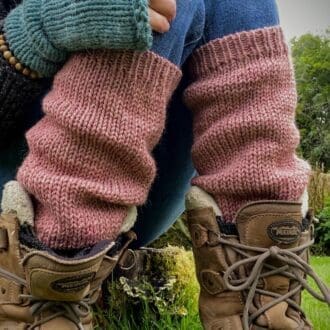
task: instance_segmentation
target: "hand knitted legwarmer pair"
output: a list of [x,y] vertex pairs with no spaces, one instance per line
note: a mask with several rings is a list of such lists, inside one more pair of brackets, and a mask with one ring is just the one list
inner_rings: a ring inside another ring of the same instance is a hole
[[[164,126],[166,103],[180,78],[179,70],[169,62],[151,53],[98,52],[75,55],[56,77],[53,89],[44,102],[46,117],[28,133],[30,153],[19,172],[19,181],[37,198],[36,228],[40,239],[53,248],[74,248],[90,245],[102,239],[116,237],[129,205],[143,204],[155,174],[155,164],[149,153],[159,139]],[[199,49],[192,58],[191,66],[194,82],[186,91],[185,98],[194,115],[194,137],[193,156],[198,176],[192,181],[215,197],[226,220],[230,221],[241,206],[250,201],[265,199],[299,200],[306,186],[309,170],[308,165],[296,157],[295,151],[299,138],[294,122],[294,112],[296,101],[295,86],[287,50],[280,27],[241,33],[216,40]]]
[[295,156],[295,150],[299,142],[299,134],[294,122],[294,116],[297,98],[294,79],[287,48],[281,29],[277,27],[239,33],[216,40],[198,50],[193,57],[190,67],[195,81],[188,89],[185,96],[186,102],[194,114],[194,132],[193,159],[199,175],[193,180],[193,184],[199,186],[215,197],[226,221],[232,221],[239,208],[250,201],[265,200],[285,200],[298,201],[302,196],[307,184],[309,172],[309,165]]
[[18,180],[37,200],[35,223],[38,236],[44,243],[53,248],[62,249],[78,248],[92,245],[103,239],[113,239],[117,236],[127,212],[127,206],[144,204],[156,171],[154,161],[150,153],[160,137],[164,127],[166,105],[179,80],[181,74],[178,68],[166,60],[152,53],[103,51],[75,54],[56,76],[52,90],[44,100],[43,105],[46,116],[27,133],[30,152],[18,173]]

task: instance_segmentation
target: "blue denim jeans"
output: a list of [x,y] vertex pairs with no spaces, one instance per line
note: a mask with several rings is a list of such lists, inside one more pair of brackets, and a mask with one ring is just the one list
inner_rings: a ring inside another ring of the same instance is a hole
[[[190,181],[195,173],[190,152],[192,144],[192,120],[190,111],[184,105],[182,101],[182,93],[189,82],[188,78],[184,75],[180,85],[173,98],[168,110],[166,130],[160,142],[153,152],[158,168],[158,174],[150,192],[148,200],[144,206],[139,208],[139,216],[135,228],[138,238],[136,247],[142,246],[149,243],[167,230],[184,210],[184,196],[190,186]],[[155,35],[152,50],[177,65],[183,68],[186,61],[195,49],[211,41],[234,33],[272,26],[279,24],[278,12],[275,0],[177,0],[177,15],[171,26],[170,31],[163,35]]]
[[[189,82],[185,74],[179,86],[174,95],[168,109],[166,128],[161,140],[153,152],[158,168],[157,176],[145,205],[139,208],[138,219],[135,228],[138,238],[136,247],[146,245],[167,230],[184,210],[184,196],[190,185],[190,181],[195,172],[192,162],[190,153],[192,142],[192,122],[191,113],[182,103],[182,93]],[[152,51],[169,60],[178,66],[183,68],[186,61],[195,49],[211,41],[233,33],[271,26],[279,24],[278,12],[275,0],[177,0],[177,15],[171,24],[171,30],[165,34],[155,34]],[[27,151],[24,136],[11,143],[6,149],[0,152],[0,185],[14,178],[17,170]],[[26,111],[28,128],[41,117],[40,102],[38,102]]]

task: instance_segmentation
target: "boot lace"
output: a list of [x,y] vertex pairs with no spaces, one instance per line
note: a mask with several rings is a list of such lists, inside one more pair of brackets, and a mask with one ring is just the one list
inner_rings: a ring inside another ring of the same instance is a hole
[[[304,288],[315,298],[330,305],[330,290],[316,274],[308,263],[303,260],[302,255],[315,241],[311,240],[301,246],[285,249],[274,246],[269,248],[253,247],[226,239],[216,233],[212,233],[217,237],[209,246],[225,245],[229,247],[233,250],[240,256],[240,260],[234,263],[224,272],[223,276],[225,287],[229,290],[243,293],[246,298],[242,319],[243,327],[244,330],[249,330],[254,321],[263,313],[278,304],[285,301],[293,308],[301,313],[305,319],[304,313],[300,306],[291,298]],[[290,287],[290,290],[284,295],[266,290],[260,289],[258,285],[261,279],[273,275],[280,275],[291,279],[293,283]],[[270,302],[258,309],[253,304],[253,299],[256,293],[275,298]],[[320,291],[320,294],[310,286],[306,280],[308,276],[313,279]],[[283,266],[276,267],[266,262],[270,258],[280,260]],[[248,276],[237,276],[237,274],[244,274],[241,269],[246,269],[248,265],[253,266]]]
[[[21,294],[19,297],[23,300],[28,301],[30,308],[30,313],[34,318],[35,322],[27,327],[28,330],[32,330],[43,324],[52,320],[58,317],[62,317],[66,318],[75,324],[78,330],[84,330],[84,328],[81,319],[88,316],[91,311],[91,306],[96,300],[92,301],[93,293],[99,289],[95,288],[83,300],[75,302],[43,300],[28,294]],[[18,276],[0,267],[0,276],[1,276],[22,286],[27,287],[26,281]],[[45,312],[50,312],[49,315],[41,317]]]

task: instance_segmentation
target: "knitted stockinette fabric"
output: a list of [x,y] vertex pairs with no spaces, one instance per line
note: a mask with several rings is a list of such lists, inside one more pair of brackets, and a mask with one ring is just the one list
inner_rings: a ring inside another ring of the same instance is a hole
[[151,29],[148,16],[148,0],[82,0],[78,1],[66,0],[25,0],[22,4],[10,12],[5,21],[4,30],[11,50],[22,63],[46,77],[53,76],[67,57],[69,52],[90,49],[124,49],[145,50],[151,47],[152,41]]
[[39,96],[47,85],[45,81],[37,80],[32,80],[25,77],[10,66],[6,60],[0,55],[0,148],[8,144],[9,139],[15,136],[18,136],[23,130],[24,113],[25,109],[35,98]]
[[191,71],[195,82],[188,88],[185,94],[186,102],[193,112],[194,130],[193,158],[198,174],[191,182],[214,196],[226,221],[231,221],[240,207],[249,202],[259,200],[299,200],[307,184],[309,173],[309,165],[296,157],[295,150],[299,142],[299,134],[294,121],[294,116],[297,98],[292,68],[282,31],[279,26],[234,34],[214,41],[200,48],[194,55],[190,64]]
[[[0,148],[8,145],[8,141],[13,137],[19,135],[22,131],[24,112],[24,108],[42,92],[45,81],[33,81],[17,72],[0,54]],[[20,1],[7,0],[9,1],[0,0],[0,26],[2,27],[1,21],[5,18],[9,10],[14,7]],[[0,28],[1,34],[2,32],[2,28]]]
[[137,52],[95,51],[87,53],[79,53],[73,56],[55,78],[53,89],[45,98],[43,104],[45,117],[27,133],[29,153],[18,173],[18,181],[35,197],[36,203],[35,225],[39,239],[51,248],[62,249],[79,248],[92,245],[103,239],[113,239],[117,236],[127,212],[127,206],[144,204],[156,172],[155,163],[151,155],[151,151],[159,140],[164,127],[166,112],[166,105],[179,80],[181,72],[175,65],[151,52]]

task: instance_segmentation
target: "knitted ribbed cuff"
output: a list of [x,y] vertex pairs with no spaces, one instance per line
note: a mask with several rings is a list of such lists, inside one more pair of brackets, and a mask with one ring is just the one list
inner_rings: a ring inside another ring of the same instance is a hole
[[61,0],[57,1],[46,2],[43,12],[47,13],[47,17],[43,21],[45,30],[48,37],[58,49],[65,49],[71,52],[89,49],[122,49],[145,50],[151,47],[152,41],[151,27],[149,22],[148,11],[148,0],[99,0],[96,2],[93,0],[88,0],[77,2],[73,5],[71,0]]
[[22,63],[46,77],[53,76],[58,70],[67,57],[68,53],[88,49],[123,49],[146,50],[152,46],[152,34],[148,16],[148,0],[100,0],[96,2],[94,0],[76,1],[66,0],[54,1],[26,0],[23,4],[12,11],[5,20],[5,34],[11,50]]
[[11,11],[5,20],[4,29],[5,35],[11,51],[18,60],[26,66],[46,77],[52,77],[60,68],[65,61],[68,53],[66,51],[55,48],[44,33],[41,18],[41,12],[40,3],[31,1],[28,1]]
[[13,69],[4,58],[0,55],[0,147],[8,143],[8,138],[18,134],[18,131],[21,127],[26,105],[33,101],[41,93],[44,88],[45,81],[33,80],[25,77]]
[[228,69],[228,66],[234,69],[236,67],[241,67],[243,63],[254,60],[281,56],[282,55],[288,55],[288,48],[286,44],[283,32],[280,27],[269,27],[245,32],[241,32],[227,36],[223,38],[214,40],[198,49],[194,54],[190,63],[191,72],[194,78],[221,72]]

